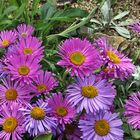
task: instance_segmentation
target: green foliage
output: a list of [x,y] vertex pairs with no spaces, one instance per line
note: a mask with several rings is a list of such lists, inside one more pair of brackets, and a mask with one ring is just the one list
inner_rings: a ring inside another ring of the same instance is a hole
[[117,33],[122,36],[126,38],[131,38],[129,30],[127,30],[126,26],[128,26],[132,21],[131,19],[123,20],[123,18],[125,18],[129,13],[129,11],[125,11],[121,12],[116,15],[112,12],[112,5],[117,1],[107,0],[102,0],[100,4],[99,11],[100,9],[100,13],[99,17],[101,18],[95,19],[95,18],[90,21],[94,24],[89,27],[94,29],[92,30],[105,30],[107,32],[111,29],[117,30],[116,31]]
[[52,138],[52,134],[43,134],[41,135],[40,135],[34,138],[34,140],[51,140]]

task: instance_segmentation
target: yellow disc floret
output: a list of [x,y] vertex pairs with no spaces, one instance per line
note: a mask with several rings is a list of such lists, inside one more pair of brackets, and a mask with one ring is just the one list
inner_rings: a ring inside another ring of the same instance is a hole
[[85,56],[80,52],[74,52],[70,55],[70,59],[71,63],[75,64],[75,65],[79,66],[83,64],[85,60]]
[[25,55],[32,54],[33,52],[31,48],[24,48],[23,51],[24,56]]
[[91,85],[85,85],[87,86],[83,86],[82,89],[82,95],[85,97],[89,98],[93,98],[97,96],[98,96],[98,92],[97,88]]
[[118,64],[119,64],[121,60],[120,59],[113,51],[107,51],[107,54],[109,58],[113,63]]
[[27,74],[31,71],[30,70],[28,66],[20,66],[18,69],[19,74],[23,76],[29,75]]
[[45,115],[45,111],[41,108],[39,107],[35,107],[31,110],[31,114],[30,112],[32,118],[37,119],[35,120],[40,120],[44,119]]
[[16,90],[12,88],[8,89],[5,93],[5,98],[8,100],[16,100],[16,99],[18,95]]
[[108,122],[107,121],[103,119],[104,120],[99,120],[95,122],[94,129],[96,133],[100,136],[104,136],[108,134],[110,130],[110,126]]
[[3,129],[6,133],[12,133],[16,128],[18,124],[18,123],[17,119],[13,117],[9,117],[8,119],[7,117],[2,125]]
[[4,48],[5,47],[9,45],[10,43],[10,41],[6,39],[2,41],[1,44]]
[[42,92],[46,90],[47,88],[45,84],[39,84],[41,85],[37,85],[37,90],[40,92]]
[[56,110],[57,115],[62,117],[66,116],[68,112],[66,108],[64,107],[58,107]]

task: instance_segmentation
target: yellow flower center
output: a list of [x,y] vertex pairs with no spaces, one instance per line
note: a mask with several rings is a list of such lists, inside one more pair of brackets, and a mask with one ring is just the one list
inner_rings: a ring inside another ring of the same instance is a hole
[[5,120],[2,126],[3,126],[3,130],[8,133],[12,133],[16,128],[18,124],[18,123],[17,119],[13,117],[10,117],[6,119]]
[[32,118],[37,119],[35,120],[40,120],[44,119],[45,115],[45,111],[41,108],[39,107],[35,107],[31,110],[31,114],[30,112]]
[[119,64],[121,60],[120,59],[113,51],[107,51],[107,54],[111,61],[116,64]]
[[70,56],[70,61],[74,64],[78,66],[82,65],[83,64],[85,60],[85,56],[80,52],[73,52]]
[[22,33],[21,35],[22,37],[26,37],[27,35],[27,33]]
[[25,66],[20,66],[18,69],[19,74],[24,76],[28,75],[28,74],[30,71],[29,67]]
[[66,108],[64,107],[58,107],[56,110],[57,115],[62,117],[66,116],[68,112]]
[[1,45],[5,47],[9,45],[10,43],[10,41],[6,39],[2,41],[1,44]]
[[5,96],[7,100],[16,100],[16,99],[18,95],[16,90],[11,88],[9,89],[5,92]]
[[31,48],[24,48],[23,53],[25,55],[32,54],[33,52]]
[[85,85],[87,86],[83,86],[82,89],[82,95],[85,97],[89,98],[93,98],[97,96],[98,96],[98,90],[96,89],[97,88],[91,85]]
[[104,136],[108,134],[110,130],[110,127],[109,123],[105,120],[99,120],[95,122],[94,128],[96,133],[100,136]]
[[42,92],[46,90],[47,88],[45,84],[39,84],[41,85],[37,85],[37,90],[40,92]]

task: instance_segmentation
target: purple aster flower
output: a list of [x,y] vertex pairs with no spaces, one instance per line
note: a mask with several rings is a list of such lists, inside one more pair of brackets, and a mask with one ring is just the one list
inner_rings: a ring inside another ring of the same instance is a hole
[[125,112],[124,115],[126,116],[127,120],[128,123],[135,128],[140,129],[140,92],[136,92],[138,93],[134,93],[128,98],[130,99],[126,100],[125,108]]
[[102,64],[100,60],[100,57],[97,50],[93,47],[91,43],[87,40],[86,39],[82,40],[78,38],[71,38],[73,39],[68,39],[61,45],[59,50],[59,54],[62,60],[59,61],[58,64],[64,67],[66,67],[67,71],[70,71],[71,69],[71,73],[72,77],[74,75],[81,77],[85,76],[83,75],[88,75],[101,66]]
[[18,46],[15,46],[11,47],[11,53],[16,52],[18,56],[19,55],[22,54],[22,55],[29,56],[29,57],[32,56],[36,58],[36,60],[40,60],[39,61],[43,58],[43,47],[41,45],[42,42],[35,37],[30,37],[32,36],[26,38],[22,38],[20,39],[18,44],[16,45]]
[[13,31],[9,30],[11,31],[2,31],[0,34],[0,48],[5,48],[14,43],[15,43],[17,36],[17,34]]
[[30,56],[31,57],[21,55],[19,56],[14,55],[16,56],[12,57],[12,59],[10,59],[8,64],[7,64],[6,68],[8,71],[8,73],[12,75],[12,78],[10,79],[15,80],[22,82],[23,83],[30,84],[32,81],[35,76],[36,78],[36,76],[39,72],[40,67],[41,67],[38,63],[34,57]]
[[44,100],[38,100],[36,104],[32,105],[28,104],[26,108],[22,108],[20,109],[25,117],[25,119],[23,125],[30,135],[35,136],[46,132],[47,131],[52,131],[52,128],[56,128],[56,121],[55,123],[56,119],[54,117],[50,117],[51,110],[48,106],[48,103],[43,101]]
[[17,102],[23,104],[25,104],[29,102],[32,97],[30,94],[31,90],[30,90],[29,86],[25,85],[21,85],[18,81],[12,81],[10,80],[10,76],[8,76],[1,80],[3,82],[0,85],[0,104],[6,103],[10,103]]
[[26,37],[31,36],[33,33],[35,29],[30,25],[22,24],[21,24],[17,26],[17,33],[19,37],[24,37],[22,38]]
[[33,79],[34,83],[34,85],[31,85],[32,90],[38,94],[39,95],[42,93],[47,93],[52,90],[52,89],[58,85],[58,83],[55,79],[52,73],[47,71],[39,71],[41,72],[37,75],[38,76]]
[[75,116],[75,108],[73,107],[72,106],[68,101],[67,99],[63,99],[62,94],[60,93],[58,94],[54,94],[52,98],[49,99],[49,107],[53,108],[52,109],[52,114],[57,118],[58,122],[62,125],[71,123]]
[[108,44],[107,39],[106,42],[104,38],[99,38],[100,42],[103,42],[98,44],[98,45],[103,44],[100,46],[102,58],[106,65],[107,64],[108,64],[108,68],[112,70],[114,70],[114,78],[121,78],[119,79],[124,80],[124,78],[129,78],[133,73],[135,69],[135,67],[132,62],[132,60],[127,57],[122,53],[119,52]]
[[135,22],[130,25],[129,26],[130,30],[131,28],[132,30],[140,35],[140,21],[137,21]]
[[24,132],[25,134],[25,130],[22,124],[23,124],[23,119],[24,119],[22,114],[19,110],[20,104],[14,103],[12,105],[8,104],[10,105],[3,104],[1,107],[1,112],[0,125],[1,125],[3,129],[4,130],[0,131],[0,139],[3,140],[10,140],[10,136],[12,140],[22,140],[23,134]]
[[66,90],[67,97],[69,101],[72,105],[77,107],[77,112],[80,112],[84,110],[82,109],[85,109],[87,113],[97,111],[95,110],[105,109],[109,109],[109,108],[112,104],[115,96],[116,94],[116,92],[114,88],[111,84],[106,81],[108,80],[100,80],[98,81],[94,75],[90,75],[89,77],[85,77],[84,79],[78,78],[77,79],[75,83],[71,85],[69,85],[67,91]]
[[117,113],[113,113],[106,111],[100,111],[93,114],[87,114],[85,119],[79,121],[79,127],[81,130],[83,134],[81,138],[84,140],[123,140],[123,135],[122,124],[123,124],[121,120],[119,118],[118,120],[118,115]]

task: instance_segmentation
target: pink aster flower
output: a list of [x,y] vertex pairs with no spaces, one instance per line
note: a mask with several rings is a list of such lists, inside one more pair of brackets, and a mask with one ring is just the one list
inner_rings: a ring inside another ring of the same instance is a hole
[[135,22],[130,25],[129,26],[130,30],[131,28],[132,30],[140,35],[140,21],[137,21]]
[[8,73],[12,75],[12,78],[10,79],[15,80],[20,81],[20,82],[28,84],[32,83],[33,78],[36,77],[39,72],[40,66],[34,57],[30,56],[31,57],[21,55],[19,56],[14,55],[16,56],[12,57],[12,59],[10,59],[8,64],[7,64],[6,68],[8,71]]
[[71,38],[73,39],[68,39],[62,43],[59,49],[59,54],[62,60],[61,59],[58,63],[58,65],[65,67],[66,67],[67,71],[70,71],[71,69],[71,73],[72,77],[74,75],[82,77],[85,75],[88,75],[101,66],[101,63],[99,55],[97,50],[93,47],[91,43],[87,40],[86,39],[82,40],[78,38]]
[[35,37],[31,37],[31,36],[26,38],[22,38],[20,39],[18,44],[16,44],[18,45],[12,48],[11,49],[19,55],[21,54],[27,56],[32,56],[36,58],[36,60],[40,60],[39,61],[43,58],[43,47],[41,45],[42,42]]
[[127,120],[127,121],[131,126],[135,128],[140,129],[140,92],[136,92],[138,93],[134,93],[128,98],[130,99],[126,100],[125,108],[125,112],[124,115],[126,116]]
[[33,33],[35,29],[30,25],[22,24],[21,24],[17,26],[17,33],[19,37],[24,37],[22,38],[26,37],[31,36]]
[[0,85],[0,104],[7,103],[9,104],[15,102],[22,103],[20,104],[25,104],[29,102],[32,97],[30,94],[31,90],[30,90],[29,86],[25,85],[19,85],[21,84],[17,81],[11,81],[10,76],[8,76],[1,80],[3,82]]
[[37,75],[38,76],[33,79],[34,83],[35,84],[31,85],[32,90],[39,95],[42,93],[47,93],[52,90],[52,89],[58,85],[58,83],[55,79],[52,73],[47,71],[39,71],[41,72]]
[[31,56],[35,58],[38,62],[42,59],[44,55],[43,54],[43,47],[41,45],[42,42],[35,37],[30,37],[32,36],[25,38],[21,38],[17,44],[13,46],[10,46],[8,49],[7,53],[5,54],[8,60],[9,59],[13,59],[11,58],[15,56],[13,55],[18,55],[29,56],[29,57]]
[[0,48],[5,48],[14,43],[15,43],[17,36],[17,34],[13,31],[2,31],[0,34]]
[[52,98],[49,99],[49,107],[53,108],[52,109],[52,112],[54,116],[58,119],[58,122],[62,125],[71,123],[75,116],[75,110],[73,106],[72,108],[72,106],[68,101],[67,99],[63,99],[62,94],[60,93],[58,94],[54,94]]
[[66,91],[67,96],[68,100],[72,105],[77,107],[77,112],[82,112],[84,108],[85,109],[87,113],[92,112],[99,111],[97,110],[104,109],[110,109],[110,107],[112,104],[116,94],[116,92],[113,86],[105,80],[100,80],[98,81],[96,77],[93,75],[88,76],[90,77],[85,77],[84,79],[78,78],[77,79],[75,83],[71,85],[69,85],[67,90]]
[[132,60],[127,57],[122,53],[119,52],[108,44],[107,39],[106,42],[104,38],[100,38],[98,41],[98,43],[100,39],[100,43],[97,45],[103,44],[100,47],[100,49],[103,61],[106,63],[104,64],[108,64],[108,68],[114,71],[114,78],[121,78],[119,79],[124,80],[124,78],[129,78],[133,73],[135,69],[135,67],[132,62]]
[[113,113],[106,111],[100,111],[93,114],[87,114],[85,118],[86,119],[81,119],[79,122],[79,127],[83,133],[81,137],[82,139],[83,140],[123,140],[123,137],[124,133],[122,129],[122,121],[118,118],[118,114],[117,113]]
[[4,130],[0,131],[0,139],[3,140],[10,140],[10,136],[12,140],[22,140],[23,134],[24,132],[25,134],[25,130],[22,124],[23,124],[23,119],[24,119],[22,114],[19,110],[20,104],[14,103],[12,105],[8,104],[10,105],[3,104],[1,107],[1,112],[0,125],[1,125],[3,129]]
[[23,125],[25,127],[26,131],[28,131],[30,135],[34,136],[45,133],[47,131],[52,131],[52,128],[56,128],[56,121],[55,123],[56,119],[55,118],[50,116],[51,110],[52,109],[48,107],[48,103],[43,101],[44,100],[38,100],[36,104],[32,105],[28,104],[26,108],[22,108],[20,109],[25,117],[25,119]]

